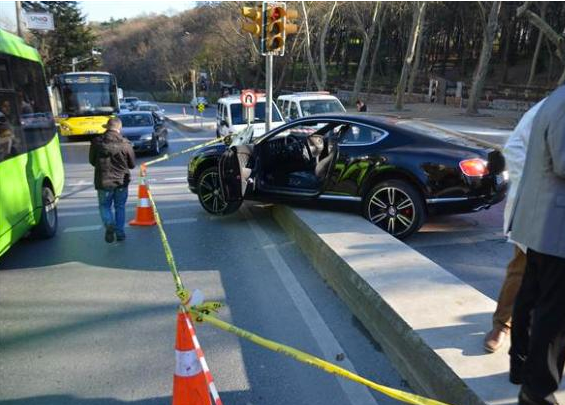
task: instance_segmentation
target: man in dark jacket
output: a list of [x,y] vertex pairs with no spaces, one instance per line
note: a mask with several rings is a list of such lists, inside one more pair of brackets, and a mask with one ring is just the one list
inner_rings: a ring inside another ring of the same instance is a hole
[[[111,118],[105,126],[107,130],[104,134],[92,140],[89,155],[90,164],[95,167],[95,175],[94,182],[98,195],[100,213],[105,229],[105,241],[111,244],[115,238],[119,241],[125,240],[125,206],[128,195],[128,187],[130,180],[130,169],[135,168],[135,155],[131,145],[120,133],[122,126],[120,118]],[[115,214],[111,212],[113,203]]]

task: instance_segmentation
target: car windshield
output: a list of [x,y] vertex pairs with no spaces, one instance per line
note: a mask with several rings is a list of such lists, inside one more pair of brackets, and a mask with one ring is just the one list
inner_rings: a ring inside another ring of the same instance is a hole
[[134,97],[127,97],[123,100],[127,103],[135,102],[138,101],[138,98]]
[[307,116],[316,114],[333,113],[341,113],[346,112],[344,108],[338,100],[328,100],[306,100],[299,102],[303,113],[303,116]]
[[[243,113],[242,103],[240,103],[230,105],[232,125],[243,125],[247,123]],[[258,102],[255,106],[255,118],[253,123],[265,123],[265,102]],[[272,103],[272,122],[279,122],[283,121],[276,108],[274,103]]]
[[145,127],[152,126],[153,122],[151,116],[147,114],[129,114],[125,115],[121,115],[120,118],[122,122],[122,127]]

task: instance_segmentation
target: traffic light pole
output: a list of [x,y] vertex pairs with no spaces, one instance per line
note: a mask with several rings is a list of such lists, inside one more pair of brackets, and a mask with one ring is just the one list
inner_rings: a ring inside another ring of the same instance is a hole
[[266,55],[266,94],[265,117],[265,128],[266,132],[270,131],[272,124],[272,82],[273,60],[273,55]]

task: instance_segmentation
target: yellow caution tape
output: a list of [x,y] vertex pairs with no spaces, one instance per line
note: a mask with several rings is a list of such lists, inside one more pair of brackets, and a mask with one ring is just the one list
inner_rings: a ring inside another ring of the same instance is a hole
[[[190,292],[183,286],[170,245],[154,200],[149,187],[147,187],[148,195],[159,231],[166,258],[176,286],[176,292],[185,310],[189,311],[198,322],[206,322],[220,329],[238,336],[270,350],[286,355],[296,360],[318,368],[328,373],[338,375],[368,387],[400,401],[411,404],[420,405],[448,405],[445,403],[382,385],[373,382],[336,365],[304,352],[262,337],[237,327],[210,315],[211,312],[216,312],[224,305],[219,302],[205,302],[200,305],[188,308],[186,306],[190,299]],[[141,175],[145,177],[145,171],[147,166],[179,156],[183,154],[224,140],[221,138],[188,148],[182,151],[165,156],[143,164],[141,168]]]
[[446,403],[378,384],[331,363],[304,352],[262,337],[218,319],[215,317],[199,311],[196,307],[187,309],[195,318],[198,322],[206,322],[218,328],[248,340],[258,345],[268,349],[288,356],[298,361],[311,365],[331,374],[335,374],[366,386],[390,397],[406,403],[418,405],[447,405]]

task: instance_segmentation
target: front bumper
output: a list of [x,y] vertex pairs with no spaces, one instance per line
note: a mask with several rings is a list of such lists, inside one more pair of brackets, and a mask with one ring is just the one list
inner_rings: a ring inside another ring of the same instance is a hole
[[133,141],[129,140],[135,152],[142,152],[151,150],[153,146],[154,142],[153,140],[137,140]]

